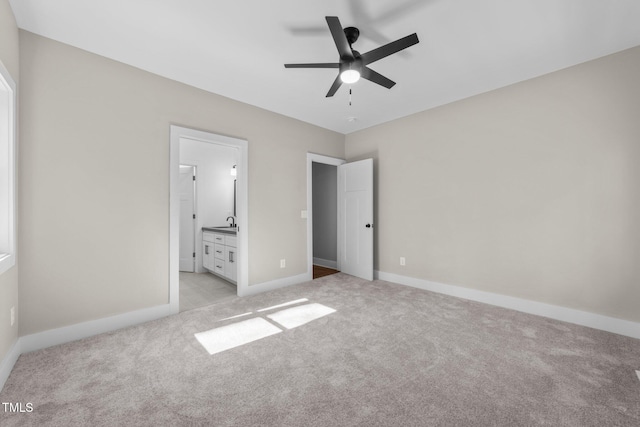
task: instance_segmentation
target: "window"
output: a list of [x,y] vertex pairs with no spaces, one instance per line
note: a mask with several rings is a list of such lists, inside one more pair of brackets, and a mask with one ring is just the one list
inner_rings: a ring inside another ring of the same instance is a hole
[[15,212],[15,149],[16,127],[16,84],[0,60],[0,274],[4,273],[15,264],[16,251]]

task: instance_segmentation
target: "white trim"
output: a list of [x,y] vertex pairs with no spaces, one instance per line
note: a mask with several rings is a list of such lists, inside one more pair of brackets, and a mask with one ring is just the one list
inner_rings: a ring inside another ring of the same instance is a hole
[[305,273],[295,276],[290,276],[265,282],[253,285],[247,287],[242,294],[237,294],[240,296],[246,296],[253,295],[281,288],[303,283],[312,280],[312,273]]
[[169,167],[170,171],[169,244],[169,303],[174,314],[179,312],[179,190],[180,139],[185,138],[210,143],[214,143],[239,149],[239,157],[237,165],[237,222],[239,226],[239,231],[237,235],[238,271],[237,283],[238,295],[243,296],[248,285],[248,236],[249,232],[248,219],[248,141],[232,137],[171,125],[170,130],[170,152]]
[[142,309],[108,317],[45,331],[24,336],[20,338],[21,346],[21,353],[25,353],[38,350],[65,343],[132,326],[166,317],[172,314],[172,308],[170,304],[167,304],[158,306]]
[[0,365],[0,390],[2,389],[16,362],[21,354],[77,340],[159,319],[173,314],[171,304],[166,304],[160,306],[152,307],[95,320],[81,323],[24,336],[19,338],[2,361]]
[[[313,207],[312,166],[312,162],[336,166],[339,166],[346,163],[346,160],[312,153],[307,153],[307,271],[312,281],[313,273]],[[339,265],[336,261],[336,267],[331,267],[340,270]],[[340,254],[338,251],[338,261],[340,258]]]
[[13,368],[19,357],[22,354],[21,349],[21,342],[19,338],[12,346],[0,364],[0,390],[1,392]]
[[[640,323],[633,322],[557,306],[481,291],[383,272],[375,271],[375,279],[386,281],[430,291],[546,317],[640,339]],[[20,337],[13,345],[0,364],[0,391],[1,391],[15,364],[21,354],[69,342],[162,318],[173,314],[172,304],[166,304],[60,328]],[[299,275],[282,278],[247,287],[242,296],[247,296],[306,282],[312,280],[312,275],[307,273]]]
[[337,269],[338,265],[337,261],[323,259],[321,258],[313,257],[313,264],[316,265],[328,268]]
[[[17,167],[16,160],[17,120],[17,86],[11,75],[0,60],[0,85],[7,94],[7,105],[8,127],[6,135],[6,139],[0,134],[0,153],[6,162],[6,175],[0,180],[5,188],[0,189],[0,205],[7,206],[6,216],[0,222],[0,275],[16,265],[16,173]],[[5,108],[1,104],[0,109]]]
[[640,339],[640,323],[615,318],[559,306],[493,293],[457,286],[449,285],[375,270],[376,279],[382,280],[399,284],[479,302],[562,321]]

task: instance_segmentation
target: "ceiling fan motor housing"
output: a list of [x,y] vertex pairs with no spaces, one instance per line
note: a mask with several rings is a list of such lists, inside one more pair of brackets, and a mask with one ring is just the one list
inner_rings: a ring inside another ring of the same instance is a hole
[[358,71],[360,73],[362,73],[363,64],[359,54],[358,55],[354,55],[354,59],[348,59],[340,61],[339,69],[340,73],[350,69]]
[[345,27],[344,30],[345,35],[349,44],[351,45],[357,41],[360,33],[358,28],[354,27]]

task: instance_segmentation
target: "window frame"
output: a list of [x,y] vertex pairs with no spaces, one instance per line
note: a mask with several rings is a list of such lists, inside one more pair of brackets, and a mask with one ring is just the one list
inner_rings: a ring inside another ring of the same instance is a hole
[[0,259],[0,275],[14,266],[16,262],[16,161],[17,98],[15,81],[0,60],[0,122],[0,160],[0,210]]

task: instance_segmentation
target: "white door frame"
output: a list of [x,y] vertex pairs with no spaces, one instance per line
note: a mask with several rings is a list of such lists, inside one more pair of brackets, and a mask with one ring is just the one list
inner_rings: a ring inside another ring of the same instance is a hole
[[248,293],[248,174],[248,141],[241,139],[220,135],[208,132],[171,125],[170,130],[170,146],[169,165],[170,185],[169,228],[169,302],[172,313],[179,313],[179,216],[180,208],[179,185],[180,139],[185,138],[198,141],[228,146],[239,150],[239,157],[237,165],[237,221],[239,228],[237,239],[238,268],[237,287],[237,292],[240,297]]
[[[346,163],[346,160],[312,153],[307,153],[307,261],[307,270],[308,280],[313,280],[313,206],[312,165],[314,162],[329,165],[338,166]],[[340,248],[338,244],[337,261],[337,269],[340,270]]]

